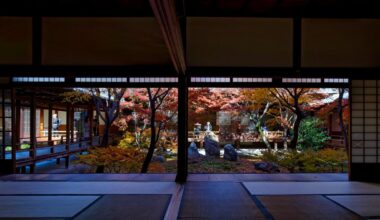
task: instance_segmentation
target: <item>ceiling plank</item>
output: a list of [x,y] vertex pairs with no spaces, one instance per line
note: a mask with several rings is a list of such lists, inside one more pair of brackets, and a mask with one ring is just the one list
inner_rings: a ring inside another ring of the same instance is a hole
[[176,6],[174,0],[149,0],[154,14],[158,22],[171,58],[174,66],[176,70],[179,74],[184,74],[186,71],[186,66],[184,49],[180,23],[177,14]]

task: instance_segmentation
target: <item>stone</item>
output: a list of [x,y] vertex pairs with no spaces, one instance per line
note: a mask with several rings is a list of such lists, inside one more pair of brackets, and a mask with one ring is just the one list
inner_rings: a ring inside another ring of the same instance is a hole
[[280,172],[279,166],[277,164],[270,162],[258,162],[254,164],[255,168],[258,170],[259,170],[270,173]]
[[214,141],[219,142],[219,138],[218,137],[214,132],[211,131],[207,133],[206,136],[208,138]]
[[162,163],[166,161],[166,158],[164,156],[158,155],[157,156],[153,156],[152,161],[153,162],[158,162]]
[[198,150],[197,145],[193,142],[192,141],[188,149],[188,158],[191,159],[197,159],[201,157],[201,155]]
[[204,139],[204,147],[206,152],[206,156],[220,157],[220,152],[219,143],[213,139],[210,138],[206,136]]
[[237,161],[238,159],[238,154],[235,148],[230,144],[226,144],[224,147],[224,154],[223,158],[226,160],[233,161]]

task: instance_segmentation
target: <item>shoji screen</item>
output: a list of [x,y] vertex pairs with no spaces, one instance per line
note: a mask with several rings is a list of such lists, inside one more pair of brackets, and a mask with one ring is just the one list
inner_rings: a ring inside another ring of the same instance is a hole
[[[351,89],[352,101],[351,116],[351,139],[352,143],[351,160],[351,169],[353,176],[362,179],[361,177],[368,179],[376,178],[380,174],[371,172],[379,168],[380,160],[380,154],[379,150],[380,146],[380,80],[352,80]],[[366,176],[367,175],[374,175],[372,176]]]

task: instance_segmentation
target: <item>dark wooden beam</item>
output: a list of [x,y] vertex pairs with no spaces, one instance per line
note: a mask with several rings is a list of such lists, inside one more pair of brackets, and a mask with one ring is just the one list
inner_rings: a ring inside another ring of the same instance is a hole
[[[32,93],[31,95],[30,108],[30,156],[33,161],[35,161],[36,157],[36,134],[36,98],[35,93]],[[31,164],[33,165],[30,165],[30,173],[34,173],[35,164]]]
[[178,135],[178,151],[177,172],[176,181],[181,183],[186,182],[187,177],[188,173],[188,168],[187,166],[188,158],[187,154],[188,144],[188,95],[187,78],[182,73],[179,77],[179,82],[181,86],[178,89],[178,131],[177,129]]
[[48,106],[48,143],[50,146],[55,145],[52,142],[52,126],[53,120],[52,122],[53,114],[53,107],[52,103],[49,103]]
[[70,151],[71,137],[70,133],[71,123],[71,112],[72,106],[69,104],[67,104],[66,113],[66,152],[67,156],[65,158],[65,167],[67,168],[69,167]]
[[72,143],[76,142],[75,138],[75,134],[74,130],[75,126],[75,117],[74,119],[75,111],[74,106],[71,106],[70,113],[70,137],[71,143]]
[[294,68],[296,72],[300,71],[301,66],[302,52],[302,19],[299,17],[297,17],[293,19],[293,68]]
[[33,65],[38,66],[40,66],[42,63],[42,18],[39,16],[33,16],[32,19],[32,61]]
[[21,122],[21,104],[19,99],[18,98],[14,100],[12,100],[16,102],[16,108],[14,114],[16,122],[15,127],[16,125],[15,136],[18,144],[19,142],[20,144],[20,138]]
[[94,137],[93,130],[93,122],[94,118],[93,111],[94,113],[93,105],[89,105],[88,108],[88,112],[89,132],[89,136],[90,146],[92,146],[93,140],[93,135]]
[[27,0],[14,0],[10,1],[2,1],[0,4],[0,16],[27,16],[62,17],[152,17],[153,13],[150,9],[148,1],[146,0],[139,1],[135,0],[122,0],[124,1],[112,0],[97,1],[91,0],[57,0],[53,1],[49,0],[39,0],[35,1]]
[[178,74],[185,74],[186,68],[186,64],[185,55],[183,47],[183,40],[182,38],[180,22],[178,18],[177,11],[176,7],[178,6],[174,0],[150,0],[150,2],[153,12],[160,27],[163,37],[171,58],[174,67]]
[[91,76],[95,77],[97,76],[101,77],[118,76],[122,77],[133,76],[147,77],[170,76],[176,76],[177,72],[172,65],[144,65],[122,66],[86,66],[74,65],[70,66],[56,65],[51,66],[21,65],[0,65],[0,71],[3,76],[37,76],[62,77]]
[[[16,127],[17,120],[15,116],[16,108],[16,102],[15,104],[16,96],[15,90],[13,87],[11,90],[11,103],[12,117],[11,121],[12,131],[12,137],[11,141],[12,151],[11,150],[12,158],[12,173],[16,173],[16,163],[17,157],[16,159],[17,145],[17,138],[15,134],[17,133],[17,125]],[[5,154],[5,144],[3,149],[4,151]],[[4,95],[2,101],[3,100],[4,102]],[[4,128],[4,123],[3,125],[3,130]],[[4,92],[2,93],[4,94]],[[3,140],[5,140],[4,138]]]

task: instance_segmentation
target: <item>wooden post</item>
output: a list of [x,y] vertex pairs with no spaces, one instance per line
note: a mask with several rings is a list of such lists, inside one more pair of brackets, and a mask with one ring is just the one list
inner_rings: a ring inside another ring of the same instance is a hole
[[75,142],[74,133],[75,135],[74,130],[74,115],[75,111],[73,106],[71,107],[70,116],[70,131],[71,135],[70,136],[71,138],[71,142],[73,143]]
[[[16,168],[16,163],[17,157],[16,159],[17,145],[17,136],[15,135],[17,132],[17,128],[16,124],[17,118],[17,114],[15,114],[16,108],[16,102],[15,104],[16,98],[16,92],[14,88],[12,88],[11,91],[11,104],[12,118],[11,123],[12,129],[12,137],[11,141],[12,149],[11,153],[12,155],[12,173],[16,173],[17,167]],[[3,150],[5,151],[5,147]]]
[[88,112],[89,128],[89,138],[90,146],[92,146],[93,142],[93,106],[90,104],[88,108]]
[[187,79],[185,75],[181,74],[179,78],[178,99],[178,131],[177,129],[178,135],[178,154],[177,169],[178,169],[176,178],[176,182],[186,182],[188,172],[187,167],[187,163],[188,133],[188,129],[187,122],[188,124],[187,115],[187,104],[188,94]]
[[21,139],[20,135],[21,127],[21,107],[20,100],[16,100],[18,99],[14,100],[16,103],[16,109],[15,114],[16,120],[15,118],[16,122],[15,134],[16,138],[16,144],[21,144],[20,137]]
[[[49,103],[48,108],[48,144],[49,146],[53,146],[54,144],[52,140],[52,118],[53,114],[52,105],[53,104]],[[50,153],[54,153],[54,147],[51,147],[50,151],[52,152]]]
[[36,156],[36,105],[35,94],[34,91],[31,95],[30,112],[30,156],[32,159],[34,164],[30,165],[30,173],[34,173],[35,162]]
[[68,103],[66,113],[66,152],[67,156],[65,158],[65,167],[68,168],[69,166],[70,148],[70,144],[71,140],[70,136],[71,120],[71,107]]

